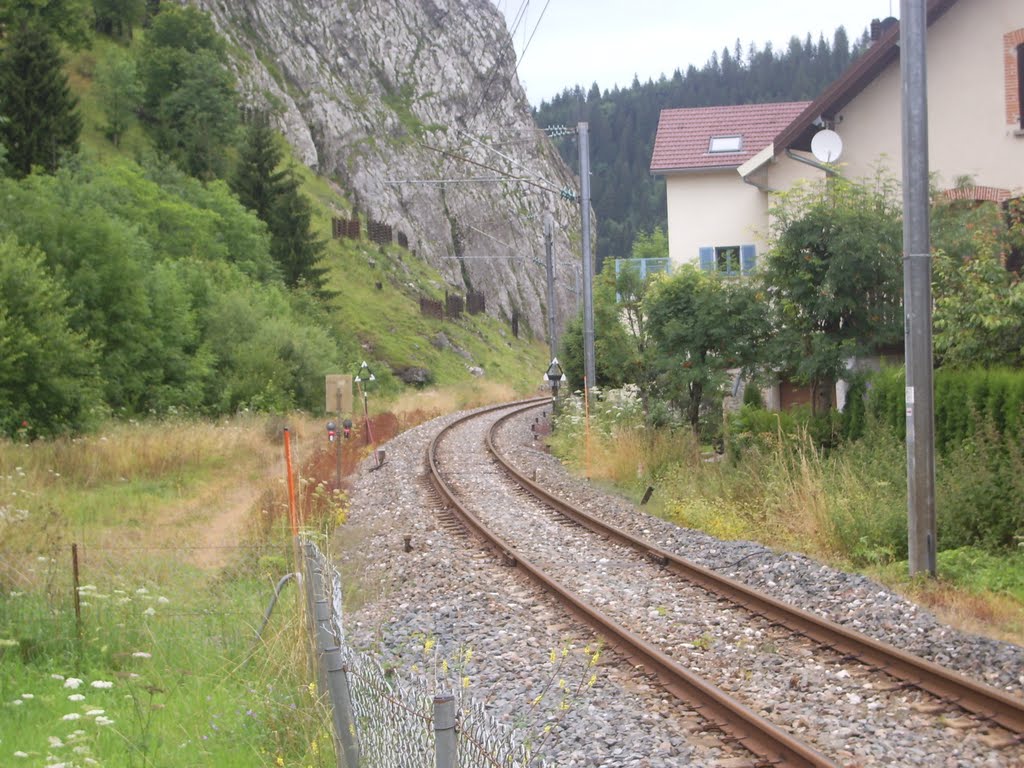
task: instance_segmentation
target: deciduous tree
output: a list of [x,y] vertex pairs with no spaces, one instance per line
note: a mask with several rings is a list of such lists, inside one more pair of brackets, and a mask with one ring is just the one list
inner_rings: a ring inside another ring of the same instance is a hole
[[[1024,281],[1006,269],[1003,263],[1007,255],[1024,244],[1024,231],[1015,231],[996,203],[940,202],[933,206],[932,219],[934,302],[933,324],[935,355],[941,365],[958,368],[1007,366],[1018,367],[1024,364]],[[1024,205],[1015,200],[1011,208],[1011,222],[1016,224],[1013,208]]]
[[98,100],[107,120],[104,131],[114,145],[118,146],[124,133],[135,121],[136,112],[141,102],[142,90],[137,75],[134,59],[118,49],[113,49],[97,66],[95,77],[95,88]]
[[902,278],[902,224],[895,184],[880,175],[872,186],[834,177],[818,185],[796,188],[773,206],[773,241],[761,275],[773,311],[775,337],[772,356],[795,381],[811,385],[813,410],[818,415],[831,409],[833,383],[845,373],[847,360],[898,342],[904,333],[901,306]]
[[134,27],[141,25],[146,17],[146,0],[92,0],[95,19],[95,27],[98,32],[113,36],[130,38]]
[[92,0],[0,0],[0,40],[15,30],[27,26],[38,26],[74,48],[80,48],[88,45],[93,24],[93,11]]
[[204,180],[221,175],[226,169],[224,158],[226,148],[234,142],[239,120],[233,77],[226,65],[226,43],[217,33],[209,16],[190,6],[172,6],[161,11],[154,19],[141,52],[139,72],[143,88],[144,113],[158,147],[184,170]]
[[81,430],[90,424],[101,404],[96,349],[86,336],[70,327],[71,312],[67,293],[47,269],[43,255],[37,250],[22,246],[11,236],[0,239],[0,434],[10,437],[18,433],[45,436]]
[[729,369],[752,370],[758,359],[759,345],[767,333],[766,308],[753,283],[743,278],[727,278],[715,273],[704,272],[691,265],[683,265],[676,270],[669,279],[657,282],[644,305],[651,342],[651,364],[656,374],[659,393],[685,412],[687,420],[695,431],[699,427],[702,406],[720,402],[720,387],[729,379]]

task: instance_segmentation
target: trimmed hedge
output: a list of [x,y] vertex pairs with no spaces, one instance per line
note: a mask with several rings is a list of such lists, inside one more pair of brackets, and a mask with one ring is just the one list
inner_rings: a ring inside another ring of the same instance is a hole
[[[1024,438],[1024,371],[1003,369],[949,370],[939,369],[934,376],[935,439],[936,451],[942,455],[961,445],[964,440],[974,437],[982,425],[988,425],[1005,438]],[[867,405],[869,411],[879,420],[891,426],[901,438],[905,437],[905,373],[902,367],[886,369],[873,377],[869,386]]]

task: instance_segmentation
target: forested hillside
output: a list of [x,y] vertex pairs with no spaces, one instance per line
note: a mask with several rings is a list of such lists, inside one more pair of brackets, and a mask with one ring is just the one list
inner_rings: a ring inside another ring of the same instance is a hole
[[234,52],[209,15],[193,6],[164,2],[85,0],[0,0],[0,246],[0,435],[26,439],[86,431],[109,416],[131,419],[176,414],[215,416],[246,410],[322,409],[325,373],[355,372],[364,358],[374,367],[377,387],[398,390],[398,379],[444,384],[483,374],[519,382],[544,365],[540,347],[517,342],[492,317],[464,317],[457,323],[422,317],[419,300],[442,301],[449,283],[403,245],[358,238],[330,239],[332,219],[353,210],[343,190],[297,162],[293,149],[270,125],[269,107],[246,98],[233,70]]
[[[637,234],[665,226],[666,209],[664,180],[650,176],[649,165],[661,109],[813,99],[869,45],[866,33],[852,45],[844,28],[839,27],[830,42],[822,37],[815,43],[809,35],[803,41],[794,36],[785,50],[775,51],[769,42],[762,50],[752,43],[746,50],[738,39],[732,50],[725,48],[713,54],[702,68],[691,67],[643,84],[636,79],[629,88],[602,91],[596,82],[586,92],[582,87],[568,88],[550,102],[544,102],[534,111],[539,126],[573,125],[581,121],[589,122],[592,178],[592,201],[598,224],[597,258],[627,258]],[[560,150],[566,162],[578,171],[576,143],[563,142]]]

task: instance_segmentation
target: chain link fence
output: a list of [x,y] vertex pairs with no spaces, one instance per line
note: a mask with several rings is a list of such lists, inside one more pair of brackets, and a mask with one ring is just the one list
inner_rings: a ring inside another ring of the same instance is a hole
[[373,658],[347,645],[343,627],[341,576],[314,543],[304,540],[306,583],[318,644],[318,654],[334,711],[336,733],[340,766],[386,768],[510,768],[533,766],[547,768],[547,762],[531,756],[528,746],[488,714],[481,702],[456,697],[453,692],[436,691],[428,681],[409,674],[403,678],[394,672],[386,673]]

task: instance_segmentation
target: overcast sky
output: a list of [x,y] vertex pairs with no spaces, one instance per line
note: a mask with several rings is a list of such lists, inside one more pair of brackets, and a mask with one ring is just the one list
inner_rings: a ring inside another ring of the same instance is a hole
[[836,27],[844,26],[852,42],[861,35],[872,19],[899,15],[899,0],[492,0],[506,18],[519,59],[518,76],[534,106],[577,84],[587,89],[596,81],[602,90],[631,85],[635,73],[642,83],[693,64],[700,69],[714,51],[732,48],[739,37],[745,52],[752,41],[761,50],[769,40],[777,50],[785,47],[794,34],[803,40],[809,31],[815,41],[822,32],[830,43]]

